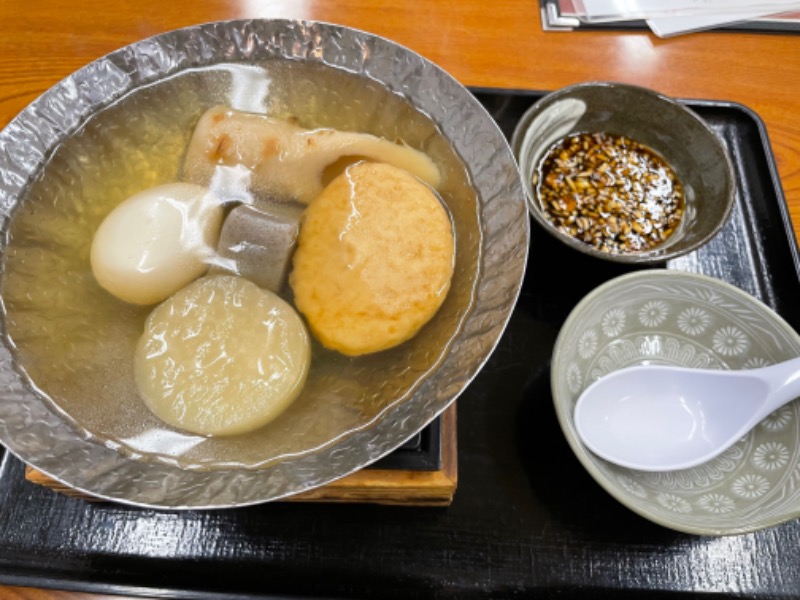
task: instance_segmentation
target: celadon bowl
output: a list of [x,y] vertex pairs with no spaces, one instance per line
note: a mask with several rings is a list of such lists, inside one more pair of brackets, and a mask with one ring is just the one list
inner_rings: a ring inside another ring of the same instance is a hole
[[743,533],[763,529],[800,516],[800,401],[791,402],[773,413],[720,456],[692,469],[663,472],[636,471],[612,464],[591,453],[578,439],[573,421],[574,406],[582,391],[593,381],[616,370],[638,364],[655,364],[712,369],[744,369],[766,366],[800,355],[800,337],[783,319],[763,303],[730,284],[704,275],[666,270],[644,270],[616,277],[595,289],[577,304],[559,332],[552,358],[551,384],[558,421],[574,453],[593,478],[622,504],[647,519],[674,530],[695,534],[722,535]]

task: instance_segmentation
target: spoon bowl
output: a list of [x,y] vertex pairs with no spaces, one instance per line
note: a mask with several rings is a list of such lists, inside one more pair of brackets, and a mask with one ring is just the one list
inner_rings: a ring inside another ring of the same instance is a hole
[[635,366],[617,371],[599,379],[585,389],[576,403],[574,421],[578,435],[590,450],[604,459],[629,468],[651,471],[670,471],[690,468],[705,463],[725,451],[773,411],[800,395],[800,359],[795,359],[768,367],[740,371],[697,369],[658,365]]

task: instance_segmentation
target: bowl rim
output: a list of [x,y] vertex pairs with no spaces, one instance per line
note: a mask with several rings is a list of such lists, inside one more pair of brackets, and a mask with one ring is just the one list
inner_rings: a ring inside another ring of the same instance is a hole
[[708,526],[704,527],[684,524],[678,521],[672,521],[629,502],[626,494],[597,468],[596,463],[604,460],[594,455],[569,430],[574,416],[560,400],[556,392],[560,389],[556,367],[560,364],[568,333],[575,323],[596,301],[598,297],[619,286],[642,280],[656,278],[682,280],[715,286],[770,316],[775,324],[800,347],[800,334],[782,317],[765,303],[732,284],[717,278],[694,272],[664,269],[649,268],[620,275],[601,284],[590,291],[573,307],[558,333],[551,357],[550,383],[553,403],[559,425],[573,453],[590,476],[610,495],[631,511],[656,524],[680,532],[697,535],[729,536],[763,530],[800,517],[800,501],[792,513],[779,516],[772,516],[762,522],[727,528]]
[[[530,242],[530,228],[522,182],[508,142],[492,116],[466,88],[439,66],[392,40],[354,28],[319,21],[263,18],[214,21],[172,30],[133,42],[85,65],[41,94],[0,131],[0,207],[6,227],[32,179],[62,138],[73,135],[94,113],[112,104],[131,91],[188,70],[228,63],[251,64],[274,58],[303,60],[367,77],[400,95],[435,124],[460,158],[478,200],[475,209],[480,238],[479,265],[469,310],[434,375],[417,384],[410,397],[382,414],[378,423],[312,455],[288,460],[261,470],[196,471],[136,460],[91,439],[80,439],[55,408],[46,403],[17,369],[5,328],[5,309],[1,317],[0,376],[5,391],[0,396],[0,439],[10,453],[62,484],[101,499],[135,506],[179,510],[239,507],[273,501],[324,485],[361,469],[391,452],[447,409],[476,376],[495,349],[511,317],[524,280]],[[300,481],[287,478],[287,465],[309,475]],[[11,157],[10,151],[21,139],[27,154]],[[470,144],[475,129],[480,129],[482,145]],[[362,458],[353,458],[350,447],[362,448]],[[459,119],[471,119],[467,129]],[[23,427],[27,437],[16,435]]]
[[[644,265],[661,263],[689,253],[701,247],[720,232],[729,219],[736,201],[736,178],[732,160],[724,142],[698,114],[685,104],[684,100],[674,98],[648,87],[616,81],[590,80],[569,85],[547,93],[540,98],[523,113],[513,131],[511,139],[511,146],[519,166],[526,194],[530,214],[544,230],[570,248],[590,256],[615,263]],[[535,191],[530,184],[526,166],[521,161],[521,145],[533,119],[540,111],[556,101],[577,91],[589,88],[613,90],[622,89],[643,95],[657,102],[662,102],[671,106],[690,119],[704,131],[719,151],[724,163],[726,185],[727,189],[725,206],[722,216],[714,225],[705,236],[678,250],[669,250],[669,246],[661,246],[643,252],[617,253],[603,252],[559,230],[543,216],[537,200]]]

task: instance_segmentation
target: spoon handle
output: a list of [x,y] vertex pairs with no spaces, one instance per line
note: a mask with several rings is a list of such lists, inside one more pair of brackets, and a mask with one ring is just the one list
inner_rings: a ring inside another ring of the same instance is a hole
[[770,396],[762,409],[762,414],[765,416],[778,408],[800,396],[800,357],[759,369],[759,374],[770,386],[771,391]]

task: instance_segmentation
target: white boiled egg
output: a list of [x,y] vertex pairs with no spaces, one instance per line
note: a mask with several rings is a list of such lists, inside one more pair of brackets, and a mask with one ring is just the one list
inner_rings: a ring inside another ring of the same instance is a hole
[[145,305],[161,302],[206,272],[208,259],[213,253],[218,239],[223,217],[222,205],[206,187],[187,183],[170,183],[145,190],[132,196],[113,209],[101,224],[94,237],[91,250],[91,265],[95,278],[101,286],[115,296],[130,303]]

